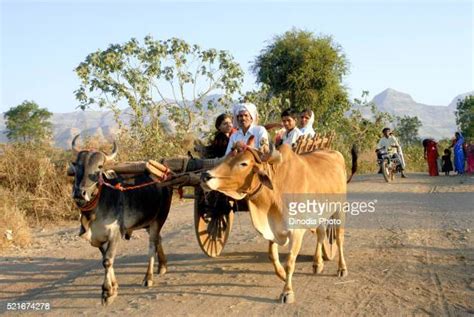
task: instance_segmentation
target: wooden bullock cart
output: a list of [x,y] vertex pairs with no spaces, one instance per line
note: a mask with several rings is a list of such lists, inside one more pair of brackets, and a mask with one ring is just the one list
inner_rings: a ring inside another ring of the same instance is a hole
[[[204,193],[200,186],[200,169],[193,172],[185,172],[189,160],[184,158],[177,159],[165,159],[158,162],[151,160],[147,162],[127,163],[118,163],[110,168],[121,174],[143,172],[146,168],[151,174],[156,176],[156,184],[160,186],[172,186],[178,188],[183,198],[194,199],[194,220],[195,232],[198,243],[203,252],[210,257],[216,257],[220,255],[227,242],[232,228],[235,212],[249,211],[245,200],[235,201],[217,192]],[[334,139],[334,132],[323,135],[317,134],[313,137],[301,136],[297,141],[293,149],[298,155],[322,149],[329,149]],[[332,225],[326,227],[327,238],[323,243],[323,256],[325,260],[332,260],[337,252],[337,247],[335,241],[335,229]],[[193,194],[182,194],[184,187],[193,187]],[[124,190],[133,189],[134,185],[115,189]]]

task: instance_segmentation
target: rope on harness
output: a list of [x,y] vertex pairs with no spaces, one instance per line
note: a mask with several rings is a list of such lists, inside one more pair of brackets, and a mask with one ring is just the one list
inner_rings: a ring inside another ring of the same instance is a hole
[[137,185],[127,186],[123,186],[122,183],[118,183],[114,185],[113,185],[109,183],[104,180],[102,174],[100,174],[99,179],[99,186],[104,185],[115,190],[118,190],[122,192],[132,190],[138,189],[152,185],[159,183],[168,179],[168,174],[165,174],[161,177],[156,177],[156,180]]
[[130,186],[124,186],[120,183],[113,185],[105,181],[103,177],[102,173],[100,173],[99,177],[97,194],[93,197],[94,198],[82,206],[78,206],[82,213],[89,212],[96,208],[104,185],[112,189],[117,190],[122,192],[139,189],[145,187],[155,184],[160,183],[168,178],[168,174],[166,174],[162,177],[152,181],[138,185]]

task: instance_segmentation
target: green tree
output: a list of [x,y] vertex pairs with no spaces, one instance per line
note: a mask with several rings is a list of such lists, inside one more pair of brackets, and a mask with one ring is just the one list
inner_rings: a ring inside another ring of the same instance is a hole
[[464,137],[470,139],[474,139],[474,95],[469,95],[471,96],[467,96],[462,100],[458,100],[457,106],[456,117],[456,122]]
[[[227,51],[212,49],[203,50],[199,45],[191,45],[180,39],[174,38],[158,41],[147,35],[142,44],[134,38],[123,44],[112,44],[105,50],[99,50],[88,55],[85,60],[75,70],[81,81],[81,85],[75,93],[82,109],[95,105],[112,110],[119,125],[123,129],[125,125],[120,116],[127,105],[132,113],[129,117],[130,131],[136,139],[145,144],[172,143],[160,118],[165,115],[175,130],[177,138],[182,138],[185,133],[201,131],[210,114],[217,105],[228,105],[233,94],[239,91],[243,78],[243,73],[239,65]],[[222,98],[217,101],[209,96],[213,94],[221,94]]]
[[315,121],[320,128],[324,126],[335,126],[343,116],[350,106],[346,89],[342,83],[342,78],[348,71],[348,62],[340,46],[333,41],[332,37],[328,36],[315,37],[311,32],[294,29],[274,38],[256,59],[252,67],[258,82],[268,85],[271,94],[282,100],[281,105],[288,98],[291,107],[300,110],[311,107],[315,114]]
[[36,142],[45,140],[51,136],[52,132],[52,125],[49,120],[53,114],[45,108],[41,108],[33,101],[24,101],[23,103],[15,107],[10,108],[4,115],[6,122],[6,127],[7,129],[6,133],[9,140],[17,142]]
[[421,121],[419,120],[417,116],[412,117],[408,116],[404,116],[403,118],[398,118],[398,123],[395,129],[398,136],[402,145],[411,145],[416,144],[420,142],[419,136],[418,135],[419,129],[422,125]]
[[281,121],[281,114],[282,110],[289,107],[288,103],[282,105],[280,99],[273,96],[270,92],[270,88],[265,84],[260,87],[260,89],[247,92],[245,94],[242,101],[246,101],[251,102],[259,106],[257,107],[259,115],[259,124],[273,123]]

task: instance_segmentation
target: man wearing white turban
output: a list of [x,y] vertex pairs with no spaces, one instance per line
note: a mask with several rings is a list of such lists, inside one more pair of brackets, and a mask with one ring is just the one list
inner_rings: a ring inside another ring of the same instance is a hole
[[235,143],[240,141],[246,144],[250,137],[254,135],[253,145],[250,146],[258,149],[268,145],[269,139],[267,130],[262,126],[257,125],[258,119],[258,114],[256,106],[252,103],[241,103],[233,107],[234,122],[239,128],[239,130],[231,135],[225,154],[227,155],[231,150]]

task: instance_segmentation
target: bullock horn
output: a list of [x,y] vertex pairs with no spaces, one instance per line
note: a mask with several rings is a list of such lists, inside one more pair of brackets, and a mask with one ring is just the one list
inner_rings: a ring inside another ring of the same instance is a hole
[[71,145],[72,150],[75,156],[76,155],[81,151],[76,147],[76,142],[78,138],[80,135],[81,134],[77,134],[73,139]]
[[113,145],[112,153],[108,155],[106,155],[106,161],[110,161],[114,159],[118,152],[118,147],[116,141],[115,142],[114,140]]
[[276,149],[274,144],[270,142],[269,146],[270,148],[268,152],[269,153],[263,153],[265,152],[257,151],[260,153],[260,157],[261,161],[266,163],[271,164],[280,163],[283,159],[280,152]]
[[262,154],[259,150],[249,147],[246,149],[249,150],[254,157],[257,162],[258,163],[262,163],[262,158],[263,152]]
[[278,163],[282,162],[283,159],[281,154],[282,153],[277,150],[275,150],[271,152],[267,160],[266,161],[267,163],[272,165]]
[[266,153],[265,156],[263,159],[263,161],[268,162],[266,163],[271,164],[280,163],[282,160],[282,156],[280,151],[276,150],[276,149],[273,143],[270,143],[270,151],[267,155]]

